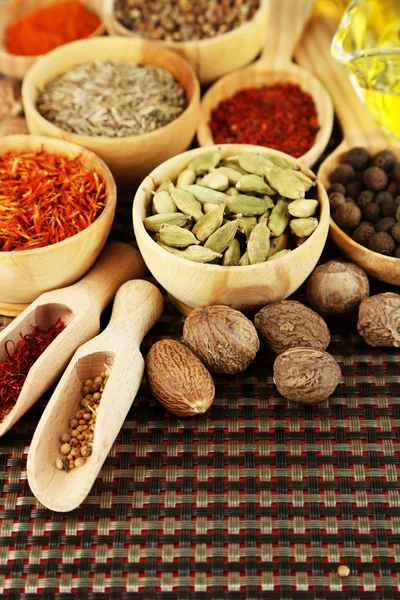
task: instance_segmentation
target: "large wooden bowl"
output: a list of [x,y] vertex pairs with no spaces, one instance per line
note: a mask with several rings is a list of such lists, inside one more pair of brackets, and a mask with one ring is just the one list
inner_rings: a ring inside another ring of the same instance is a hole
[[[26,14],[39,7],[47,5],[51,5],[65,2],[65,0],[6,0],[0,7],[0,73],[19,79],[23,79],[25,75],[33,64],[38,60],[39,56],[26,56],[10,54],[5,48],[3,42],[4,35],[8,26]],[[102,35],[105,31],[105,27],[103,21],[103,7],[102,0],[81,0],[81,3],[97,14],[102,23],[99,26],[90,36],[91,37]]]
[[68,142],[52,138],[28,136],[11,136],[0,138],[1,154],[11,151],[23,152],[36,151],[43,149],[51,153],[72,157],[80,156],[84,166],[95,171],[105,180],[107,187],[107,203],[102,213],[90,226],[79,233],[61,242],[37,249],[6,252],[0,252],[0,302],[8,304],[23,304],[33,302],[41,293],[72,284],[85,274],[93,264],[104,246],[112,225],[116,204],[116,186],[110,171],[102,160],[84,148]]
[[[170,159],[152,172],[139,187],[133,204],[133,220],[136,239],[145,262],[156,279],[170,294],[181,311],[186,313],[195,307],[211,304],[225,304],[240,309],[254,309],[285,298],[292,294],[304,281],[314,268],[321,254],[327,237],[329,225],[329,202],[323,186],[318,182],[316,195],[320,204],[320,222],[317,228],[307,241],[289,254],[279,259],[251,266],[233,267],[195,263],[171,254],[157,245],[144,228],[143,219],[148,216],[151,199],[150,190],[154,190],[161,182],[168,178],[174,181],[180,173],[194,157],[210,151],[216,146],[195,149]],[[231,156],[250,151],[266,152],[265,148],[259,146],[226,144],[219,147],[223,157]],[[293,164],[302,165],[297,160],[283,153],[269,149],[269,153],[284,157]],[[301,170],[307,174],[311,173],[308,168],[301,166]]]
[[[195,132],[199,115],[200,87],[193,70],[188,63],[171,50],[161,49],[156,45],[139,39],[116,37],[103,37],[78,41],[61,47],[51,52],[38,61],[31,69],[24,80],[22,88],[22,98],[28,126],[31,133],[56,137],[82,145],[100,156],[109,167],[118,183],[127,188],[139,183],[148,173],[165,160],[187,149],[191,142]],[[93,62],[97,60],[131,62],[154,65],[169,71],[184,88],[188,98],[188,107],[179,117],[167,125],[147,134],[121,138],[93,137],[74,134],[64,130],[48,121],[40,115],[36,108],[36,101],[45,84],[80,64]]]
[[[231,31],[208,39],[183,42],[172,42],[162,41],[156,42],[159,48],[167,48],[175,51],[187,60],[193,67],[201,83],[206,84],[210,83],[222,76],[249,63],[256,58],[262,48],[267,22],[268,0],[260,0],[260,6],[253,19]],[[124,27],[114,16],[114,0],[105,0],[104,4],[105,10],[105,22],[107,31],[112,35],[118,35],[138,39],[138,34]]]

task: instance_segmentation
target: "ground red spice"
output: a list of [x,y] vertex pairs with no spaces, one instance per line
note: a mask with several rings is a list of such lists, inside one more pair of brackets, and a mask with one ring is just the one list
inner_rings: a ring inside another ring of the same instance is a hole
[[305,153],[313,146],[318,129],[318,119],[315,105],[311,95],[302,91],[298,85],[291,83],[279,83],[274,85],[255,88],[248,88],[241,90],[229,98],[221,102],[212,112],[212,118],[209,124],[216,144],[225,143],[243,143],[261,145],[282,151],[294,157],[299,157]]

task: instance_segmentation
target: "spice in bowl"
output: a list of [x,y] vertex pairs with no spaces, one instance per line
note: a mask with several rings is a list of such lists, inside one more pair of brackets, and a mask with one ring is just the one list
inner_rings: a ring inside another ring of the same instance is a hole
[[101,22],[96,14],[88,9],[79,2],[73,0],[60,3],[41,6],[23,16],[9,25],[5,32],[4,41],[5,48],[10,54],[24,56],[37,56],[42,55],[61,45],[80,39],[89,37],[100,26]]
[[305,154],[314,144],[319,127],[317,113],[314,101],[311,95],[305,92],[296,84],[288,82],[267,86],[247,88],[240,90],[230,97],[222,101],[212,112],[210,126],[215,144],[226,143],[238,143],[259,145],[269,147],[283,152],[297,158]]
[[216,150],[195,157],[178,176],[175,184],[170,181],[163,182],[153,194],[152,209],[154,214],[144,219],[144,226],[160,247],[177,256],[196,262],[219,264],[225,266],[241,266],[257,264],[284,256],[305,241],[318,226],[319,201],[312,197],[305,198],[306,193],[316,185],[316,178],[307,176],[298,168],[279,156],[249,152],[222,160],[220,152]]
[[20,338],[15,344],[10,340],[6,341],[4,352],[4,360],[0,364],[0,422],[12,410],[17,401],[30,369],[45,350],[64,329],[66,325],[59,319],[45,331],[37,326],[31,326],[32,332],[24,335],[20,332]]
[[148,39],[181,42],[211,38],[223,34],[236,28],[252,19],[259,7],[261,0],[198,0],[194,2],[187,0],[151,0],[144,2],[140,0],[116,0],[114,7],[114,16],[124,27]]
[[355,147],[348,151],[344,157],[341,164],[334,169],[330,176],[330,185],[328,192],[333,219],[340,228],[359,244],[374,252],[400,258],[400,165],[395,154],[390,150],[383,150],[372,156],[365,148]]
[[185,90],[168,71],[151,65],[142,65],[131,62],[98,61],[79,65],[46,85],[37,99],[37,110],[45,119],[64,130],[76,134],[97,137],[119,138],[149,133],[168,124],[180,116],[187,106],[187,99]]
[[105,207],[107,195],[105,183],[98,174],[85,168],[82,164],[80,157],[70,158],[60,155],[56,155],[43,151],[20,153],[10,151],[0,157],[0,252],[29,250],[46,246],[62,241],[84,230],[97,219]]

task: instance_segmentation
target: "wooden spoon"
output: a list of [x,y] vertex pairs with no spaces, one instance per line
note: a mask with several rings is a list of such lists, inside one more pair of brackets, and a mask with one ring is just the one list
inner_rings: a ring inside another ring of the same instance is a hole
[[[298,62],[313,71],[324,83],[331,95],[341,125],[344,138],[342,142],[326,159],[319,168],[318,177],[327,189],[330,184],[330,174],[341,161],[348,149],[357,146],[364,146],[373,154],[384,148],[390,147],[400,159],[400,144],[384,135],[366,107],[359,98],[344,68],[331,55],[330,48],[333,35],[338,24],[334,18],[327,13],[315,15],[309,24],[302,41],[296,52]],[[357,243],[342,231],[331,218],[330,225],[330,235],[345,256],[360,266],[370,275],[382,281],[395,285],[400,285],[400,259],[373,252]]]
[[[163,304],[162,295],[155,286],[145,281],[139,280],[126,283],[117,293],[110,322],[105,331],[78,349],[53,394],[38,424],[28,454],[27,470],[30,487],[39,501],[51,510],[63,512],[73,510],[86,498],[121,427],[139,388],[144,371],[144,361],[139,349],[142,339],[162,314]],[[84,466],[68,472],[56,468],[56,458],[60,456],[60,436],[69,430],[69,420],[80,407],[82,382],[97,377],[106,365],[113,365],[98,408],[92,453]]]
[[333,124],[333,107],[329,95],[319,81],[307,71],[298,67],[291,62],[293,52],[313,9],[314,0],[270,0],[270,13],[268,23],[268,28],[263,51],[259,60],[251,66],[227,75],[214,84],[205,95],[201,103],[200,120],[197,132],[198,141],[201,146],[215,144],[209,124],[212,112],[222,101],[230,97],[243,88],[258,87],[265,85],[271,85],[281,82],[291,82],[298,85],[312,96],[316,106],[320,128],[317,135],[315,143],[300,159],[307,166],[312,166],[323,152],[330,138]]
[[38,326],[45,330],[59,318],[65,323],[66,327],[62,332],[47,348],[31,368],[15,405],[0,424],[0,436],[4,434],[44,393],[59,377],[76,349],[100,331],[100,316],[105,307],[109,304],[119,287],[129,279],[142,276],[145,271],[145,265],[138,251],[129,245],[122,243],[114,243],[105,248],[89,273],[77,283],[68,287],[44,293],[13,321],[8,325],[0,335],[0,363],[5,357],[5,341],[10,340],[16,343],[20,337],[20,332],[25,334],[31,331],[31,326]]

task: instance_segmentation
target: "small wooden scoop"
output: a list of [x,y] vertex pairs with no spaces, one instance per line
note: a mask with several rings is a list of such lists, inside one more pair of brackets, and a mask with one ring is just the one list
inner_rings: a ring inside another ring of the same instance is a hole
[[[220,102],[232,96],[242,89],[286,82],[291,82],[298,85],[312,96],[316,105],[320,128],[314,145],[300,158],[306,166],[312,166],[323,152],[329,140],[333,124],[333,109],[331,99],[322,84],[307,71],[294,65],[291,60],[294,49],[312,12],[315,0],[269,0],[270,12],[267,23],[267,28],[264,49],[260,58],[257,62],[250,66],[227,75],[214,84],[204,96],[201,105],[200,121],[197,132],[198,141],[201,146],[215,144],[209,124],[212,111],[218,106]],[[244,117],[248,118],[247,109],[244,109]]]
[[[33,437],[28,456],[27,468],[29,485],[37,499],[49,509],[62,512],[73,510],[86,498],[121,427],[139,388],[144,371],[144,361],[139,349],[143,337],[161,316],[163,307],[162,295],[155,286],[145,281],[138,280],[126,283],[117,293],[110,322],[105,331],[78,349],[59,383],[44,412]],[[82,397],[81,392],[83,380],[95,378],[105,369],[105,365],[111,365],[111,372],[104,389],[97,413],[92,452],[85,465],[68,472],[56,468],[56,460],[60,455],[60,436],[69,430],[69,420],[79,408]]]
[[[310,21],[303,39],[296,51],[296,57],[300,64],[307,66],[323,81],[331,94],[342,129],[344,140],[324,161],[318,170],[318,177],[327,189],[330,184],[330,174],[341,161],[345,153],[352,147],[361,146],[365,147],[373,154],[384,148],[390,148],[400,159],[400,145],[393,137],[388,138],[384,135],[368,110],[359,98],[344,67],[332,57],[330,49],[333,35],[338,24],[330,13],[318,13]],[[353,240],[331,219],[330,234],[336,244],[347,258],[360,266],[370,275],[378,279],[394,285],[400,285],[400,259],[373,252]]]
[[97,334],[100,329],[100,316],[105,307],[109,304],[120,286],[130,279],[144,275],[145,265],[138,251],[125,243],[115,243],[106,247],[89,273],[77,283],[68,287],[44,293],[6,327],[0,335],[0,363],[5,357],[5,341],[10,340],[16,343],[20,337],[20,332],[24,335],[31,331],[31,326],[38,326],[42,329],[46,329],[60,318],[66,326],[62,332],[48,347],[30,369],[16,404],[0,424],[0,436],[4,434],[46,391],[59,377],[76,349],[83,343]]

